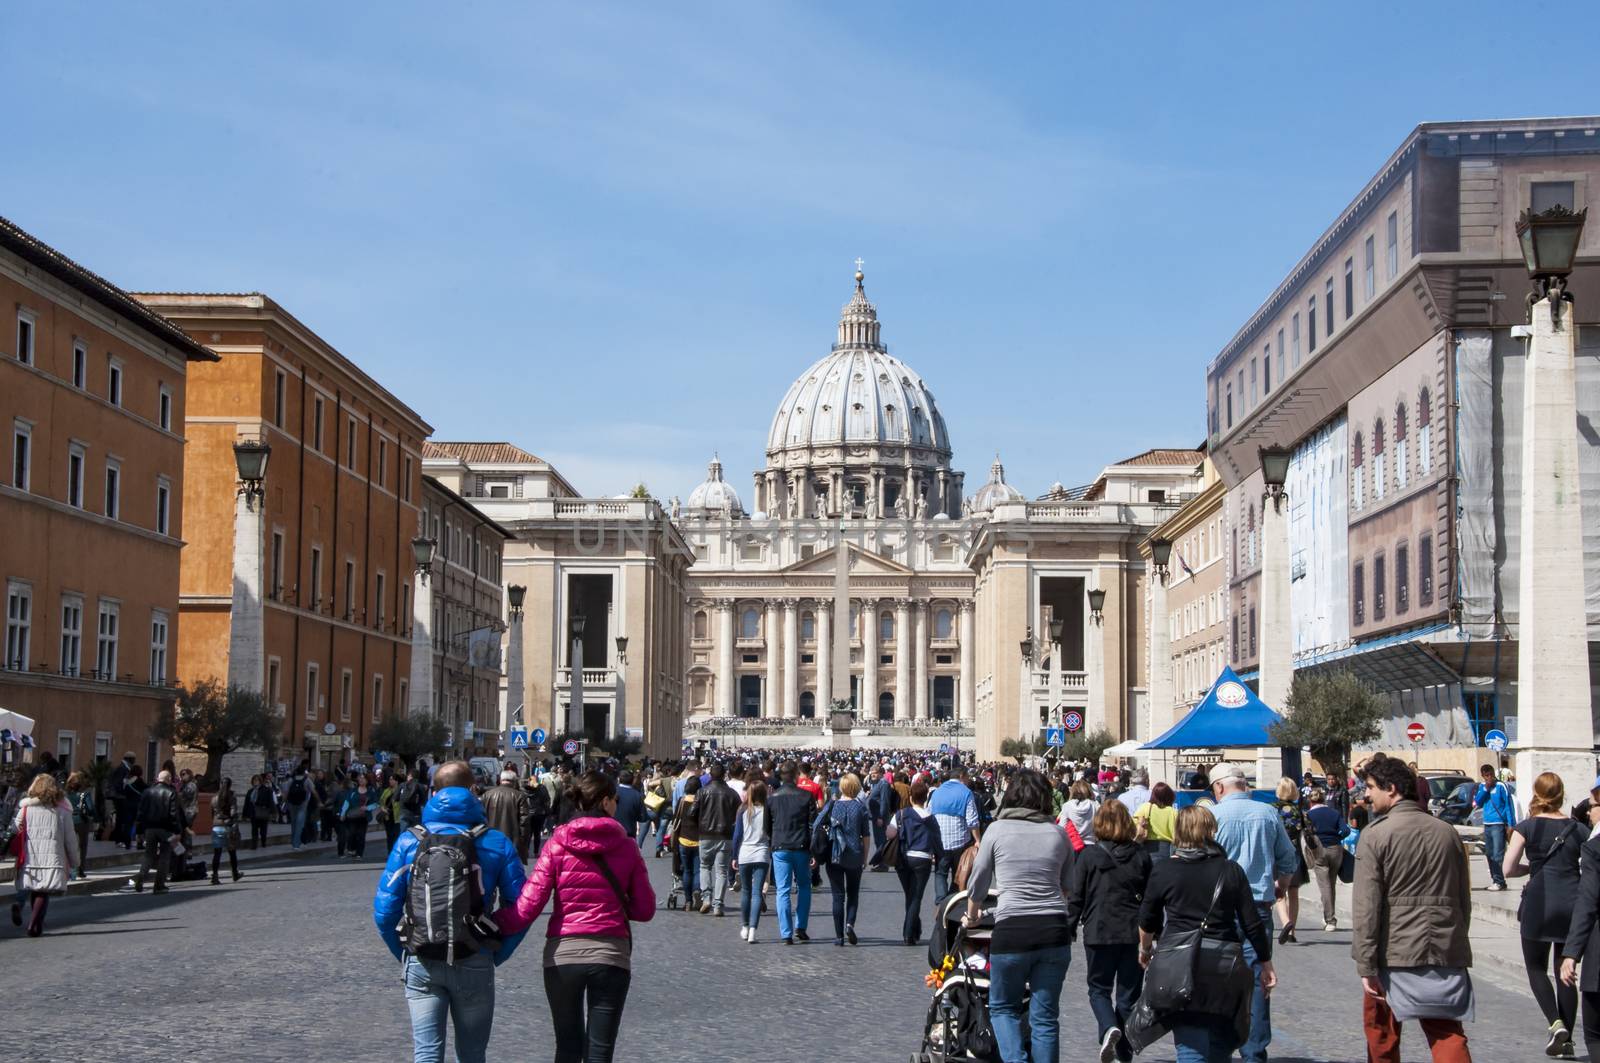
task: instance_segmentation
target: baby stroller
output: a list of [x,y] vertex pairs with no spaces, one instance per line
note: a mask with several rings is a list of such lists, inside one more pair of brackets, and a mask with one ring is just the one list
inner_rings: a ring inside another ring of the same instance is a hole
[[982,917],[973,927],[963,927],[961,920],[968,903],[967,891],[953,892],[940,907],[929,946],[929,960],[934,971],[942,973],[929,1004],[921,1049],[910,1056],[912,1063],[1001,1063],[988,1009],[989,975],[989,946],[998,896],[991,891],[982,904]]

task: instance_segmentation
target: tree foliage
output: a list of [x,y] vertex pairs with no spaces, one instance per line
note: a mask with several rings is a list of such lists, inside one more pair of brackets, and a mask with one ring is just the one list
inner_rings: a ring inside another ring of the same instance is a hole
[[261,748],[271,755],[281,737],[282,720],[262,692],[236,685],[228,686],[214,675],[191,686],[178,686],[176,700],[161,711],[152,730],[154,736],[178,746],[202,750],[208,758],[204,776],[208,782],[216,782],[220,774],[222,761],[227,754],[243,748]]
[[1375,741],[1382,735],[1381,723],[1388,713],[1388,700],[1348,670],[1314,674],[1303,672],[1296,674],[1283,712],[1283,721],[1269,727],[1269,737],[1278,745],[1289,748],[1307,747],[1326,772],[1343,777],[1348,770],[1352,746]]
[[392,754],[409,768],[418,758],[426,756],[439,756],[444,750],[448,729],[440,717],[424,712],[411,715],[389,715],[372,727],[369,737],[370,752],[384,751]]
[[1104,751],[1117,743],[1115,738],[1105,727],[1092,732],[1082,731],[1067,734],[1058,755],[1061,759],[1073,761],[1086,760],[1098,764]]

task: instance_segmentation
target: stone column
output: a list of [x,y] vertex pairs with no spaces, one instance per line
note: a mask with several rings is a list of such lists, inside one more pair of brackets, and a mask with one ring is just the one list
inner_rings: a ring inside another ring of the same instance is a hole
[[421,714],[434,712],[434,679],[432,634],[432,581],[430,572],[425,570],[415,575],[412,599],[413,609],[408,714]]
[[[1097,624],[1084,601],[1080,606],[1083,612],[1083,636],[1085,641],[1086,697],[1085,730],[1090,732],[1110,726],[1106,694],[1109,684],[1105,675],[1105,643],[1108,622],[1103,615]],[[1098,586],[1100,581],[1098,569],[1093,576],[1093,585]],[[1121,623],[1117,623],[1114,628],[1119,638],[1122,633]],[[1106,609],[1112,608],[1113,600],[1108,593]]]
[[766,681],[761,714],[763,718],[774,718],[780,716],[780,654],[783,649],[780,637],[780,622],[779,601],[768,600],[765,610],[766,659]]
[[735,647],[734,603],[722,602],[717,604],[718,652],[716,716],[736,716],[736,697],[734,671]]
[[[1264,500],[1262,507],[1262,570],[1260,582],[1260,645],[1258,694],[1268,706],[1281,713],[1286,704],[1294,675],[1288,519],[1290,500],[1285,495],[1276,500]],[[1257,754],[1257,780],[1279,778],[1282,774],[1281,751],[1275,747],[1262,747]]]
[[[1144,741],[1149,742],[1169,730],[1174,723],[1176,695],[1172,661],[1167,586],[1164,578],[1156,574],[1153,565],[1146,568],[1149,610],[1147,628],[1148,707]],[[1174,751],[1152,752],[1150,766],[1152,781],[1165,781],[1176,786],[1176,759]]]
[[[236,500],[234,531],[232,595],[227,675],[227,684],[265,693],[264,626],[265,600],[268,588],[264,586],[264,549],[265,532],[264,499],[251,499],[247,492],[239,490]],[[174,615],[168,625],[175,625],[178,618]],[[176,661],[176,653],[170,653],[169,660]],[[169,649],[175,641],[169,636]]]
[[833,642],[832,635],[832,602],[818,601],[815,607],[815,629],[817,637],[815,699],[817,718],[826,719],[832,695]]
[[896,620],[895,624],[896,646],[896,687],[894,707],[896,721],[913,719],[914,701],[912,678],[912,653],[911,602],[905,598],[896,601]]
[[858,707],[858,718],[862,720],[875,720],[878,716],[877,670],[879,653],[878,646],[879,631],[877,609],[877,601],[871,598],[860,601],[863,625],[862,638],[862,675],[860,687],[860,703]]
[[1588,653],[1574,358],[1578,331],[1574,307],[1544,299],[1531,307],[1529,339],[1523,384],[1523,404],[1518,623],[1518,732],[1515,743],[1515,772],[1526,788],[1544,770],[1559,774],[1569,795],[1582,794],[1593,782],[1591,687]]
[[799,711],[799,635],[797,603],[795,599],[784,599],[783,604],[783,690],[782,713],[784,719],[798,719]]
[[961,601],[959,609],[960,673],[958,692],[958,702],[959,718],[964,721],[975,720],[975,682],[974,645],[975,635],[974,608],[971,600]]
[[914,660],[915,720],[929,720],[929,603],[920,601],[915,607]]
[[[510,613],[507,637],[507,693],[505,713],[499,724],[503,732],[508,732],[513,720],[520,720],[523,726],[527,726],[527,714],[524,706],[525,692],[523,645],[524,629],[522,611]],[[509,746],[509,733],[506,737]]]

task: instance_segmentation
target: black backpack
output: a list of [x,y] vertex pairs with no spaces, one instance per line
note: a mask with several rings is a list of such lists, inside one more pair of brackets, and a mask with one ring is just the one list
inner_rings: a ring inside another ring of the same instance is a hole
[[530,814],[536,817],[547,816],[552,808],[548,789],[543,783],[537,783],[526,791],[530,806]]
[[292,805],[304,804],[308,798],[308,790],[304,776],[297,776],[292,779],[287,792],[287,802]]
[[399,931],[400,941],[418,958],[452,963],[486,949],[498,949],[499,937],[495,923],[485,915],[480,866],[476,855],[477,842],[489,829],[481,824],[464,834],[434,834],[419,826],[409,831],[419,839],[411,869]]

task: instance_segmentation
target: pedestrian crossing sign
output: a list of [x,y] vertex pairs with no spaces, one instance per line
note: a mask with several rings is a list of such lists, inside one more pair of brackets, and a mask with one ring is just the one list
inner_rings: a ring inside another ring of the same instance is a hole
[[1060,727],[1047,727],[1045,731],[1046,742],[1047,746],[1056,747],[1064,746],[1065,742],[1065,729]]
[[529,743],[527,730],[524,728],[512,728],[510,734],[510,740],[511,748],[520,750],[528,747]]

